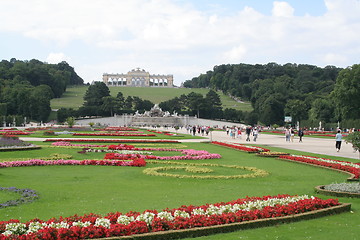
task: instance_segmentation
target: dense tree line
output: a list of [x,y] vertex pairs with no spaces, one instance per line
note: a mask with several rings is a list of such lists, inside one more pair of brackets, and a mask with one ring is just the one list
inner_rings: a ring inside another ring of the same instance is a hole
[[83,79],[78,76],[72,67],[65,62],[54,64],[47,64],[35,59],[28,61],[21,61],[13,58],[9,61],[3,59],[0,63],[0,116],[8,123],[14,121],[11,119],[16,119],[17,124],[23,123],[25,116],[29,120],[42,121],[46,121],[51,111],[50,104],[50,99],[61,97],[68,85],[76,85],[83,84]]
[[59,109],[58,114],[58,121],[63,122],[69,117],[101,116],[112,116],[115,114],[134,113],[138,110],[141,114],[142,112],[150,110],[153,106],[155,104],[148,100],[144,100],[136,96],[129,96],[126,98],[124,97],[122,92],[118,92],[116,97],[110,95],[110,91],[108,87],[105,83],[101,82],[96,82],[89,86],[84,96],[84,104],[77,110],[69,108],[63,108]]
[[349,68],[343,69],[332,66],[327,66],[323,68],[311,65],[301,64],[289,64],[281,65],[274,63],[269,63],[264,65],[236,64],[215,66],[213,70],[185,82],[184,87],[194,88],[203,87],[222,91],[226,94],[251,102],[254,110],[248,118],[250,122],[257,121],[267,125],[284,123],[284,116],[291,116],[294,124],[298,121],[311,121],[327,123],[360,119],[360,74],[359,65],[355,65]]
[[211,90],[204,96],[199,93],[192,92],[187,95],[183,94],[179,97],[176,97],[167,101],[160,103],[159,106],[162,110],[172,112],[176,111],[178,113],[183,114],[187,114],[203,118],[210,118],[212,119],[221,118],[223,114],[222,111],[222,104],[219,95],[215,91]]

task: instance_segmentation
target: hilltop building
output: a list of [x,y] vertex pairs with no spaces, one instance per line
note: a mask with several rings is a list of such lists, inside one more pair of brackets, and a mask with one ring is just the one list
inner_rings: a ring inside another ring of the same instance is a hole
[[130,71],[126,74],[113,74],[103,73],[103,82],[108,86],[116,86],[123,87],[127,86],[136,87],[174,87],[173,82],[173,75],[167,75],[151,74],[143,69],[137,68]]

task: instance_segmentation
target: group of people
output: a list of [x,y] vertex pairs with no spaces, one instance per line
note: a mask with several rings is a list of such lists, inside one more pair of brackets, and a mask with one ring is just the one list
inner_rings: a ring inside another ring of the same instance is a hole
[[[285,136],[286,142],[292,142],[294,141],[295,131],[293,128],[286,128],[285,132]],[[300,128],[297,133],[297,134],[299,138],[299,142],[302,142],[302,139],[304,135],[304,132],[302,128]]]
[[196,135],[196,133],[202,136],[208,136],[209,132],[210,132],[210,128],[209,126],[205,126],[193,125],[194,126],[189,125],[187,126],[186,127],[187,131],[194,136]]
[[[258,127],[246,127],[244,132],[246,136],[246,141],[251,141],[251,136],[253,136],[253,140],[255,143],[257,139],[259,134],[259,130]],[[230,137],[234,139],[239,138],[241,139],[243,134],[243,128],[235,126],[236,127],[228,128],[230,127],[226,127],[226,132]]]

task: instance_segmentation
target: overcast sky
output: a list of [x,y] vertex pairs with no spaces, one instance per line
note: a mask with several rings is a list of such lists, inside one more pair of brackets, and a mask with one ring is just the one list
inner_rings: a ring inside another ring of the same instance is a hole
[[57,63],[65,59],[86,82],[101,81],[103,73],[126,73],[132,69],[139,67],[153,74],[174,74],[175,85],[213,69],[214,65],[243,63],[256,64],[265,64],[269,62],[284,63],[312,64],[322,67],[329,65],[345,67],[360,63],[360,0],[288,0],[282,1],[260,0],[75,0],[0,0],[0,58],[8,60],[15,58],[21,60],[36,59],[50,63]]

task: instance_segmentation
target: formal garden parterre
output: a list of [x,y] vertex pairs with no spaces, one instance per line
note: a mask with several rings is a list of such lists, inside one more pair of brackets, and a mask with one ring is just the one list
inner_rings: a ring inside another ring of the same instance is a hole
[[[30,239],[41,236],[46,239],[74,239],[85,237],[102,237],[143,233],[153,231],[160,231],[190,227],[196,227],[223,224],[228,224],[238,219],[237,212],[219,210],[221,204],[209,204],[215,201],[206,201],[202,196],[213,196],[209,198],[222,201],[230,201],[240,195],[263,196],[257,194],[263,192],[267,194],[266,182],[260,179],[272,179],[275,184],[278,173],[273,170],[276,169],[262,158],[254,155],[235,154],[230,145],[218,143],[212,147],[208,144],[188,144],[191,149],[172,148],[168,146],[164,148],[160,144],[181,144],[176,141],[142,141],[136,143],[154,146],[135,147],[126,142],[114,145],[113,142],[92,141],[75,142],[67,141],[57,142],[49,141],[42,143],[43,151],[56,152],[72,152],[72,159],[23,159],[19,161],[14,158],[8,157],[6,162],[1,162],[1,171],[17,166],[31,166],[33,173],[37,172],[35,168],[44,168],[55,174],[49,165],[57,165],[70,169],[79,165],[91,167],[88,171],[97,172],[93,167],[100,167],[107,166],[109,174],[118,171],[132,175],[137,176],[137,180],[133,180],[134,186],[146,183],[148,188],[161,196],[166,196],[162,204],[159,197],[151,194],[150,201],[146,201],[141,204],[117,205],[119,207],[99,206],[91,205],[83,206],[74,213],[74,208],[64,209],[63,214],[59,215],[60,211],[48,209],[44,212],[30,216],[34,209],[43,208],[47,201],[51,205],[55,199],[50,200],[46,191],[38,191],[41,197],[34,202],[8,208],[0,209],[0,216],[6,216],[0,226],[1,238],[7,239],[24,234],[22,239]],[[281,215],[278,210],[265,208],[265,212],[261,209],[253,209],[245,214],[241,221]],[[340,205],[336,199],[325,200],[315,197],[307,197],[301,200],[305,211],[313,211],[310,201],[315,200],[317,208],[320,202],[326,202],[325,207]],[[294,195],[279,195],[285,198],[297,198],[306,194],[313,194],[305,186],[285,191]],[[242,151],[267,153],[272,151],[260,147],[234,144],[234,148]],[[206,204],[186,212],[181,216],[174,215],[176,207],[182,205],[193,205],[197,202]],[[282,184],[271,189],[273,197],[267,196],[258,199],[277,198],[277,194],[284,192]],[[212,191],[206,190],[205,186],[210,183],[214,187],[222,190],[220,196]],[[182,188],[192,191],[194,186],[200,188],[196,197],[184,192]],[[125,185],[121,185],[123,191],[131,196],[129,189],[124,188],[126,183],[124,176],[117,176]],[[341,180],[338,174],[331,172],[324,179],[329,179]],[[146,169],[138,171],[134,168],[129,172],[127,167],[134,165]],[[32,175],[24,168],[17,168],[27,176]],[[249,185],[253,183],[253,190],[248,187],[239,188],[239,184]],[[6,173],[3,178],[8,185],[11,181]],[[17,208],[27,209],[28,213],[24,215]],[[68,217],[74,214],[85,214],[84,217]],[[165,201],[165,207],[173,208],[160,211],[148,209],[163,209]],[[348,163],[348,167],[358,167],[357,163]],[[160,179],[165,177],[168,185],[164,185]],[[320,170],[309,169],[309,175]],[[70,197],[67,201],[63,200],[59,203],[73,202]],[[93,200],[99,199],[99,195],[94,193]],[[112,169],[119,166],[126,167],[121,170]],[[92,209],[98,213],[94,214],[85,209]],[[281,161],[275,159],[277,165],[281,166]],[[155,189],[155,185],[162,186],[163,189]],[[21,185],[27,183],[19,181],[14,181]],[[238,178],[234,178],[235,173],[240,173]],[[131,164],[139,160],[142,164]],[[304,211],[294,208],[296,213]],[[85,171],[78,171],[80,177]],[[41,220],[47,215],[49,220]],[[223,184],[219,179],[229,182]],[[275,161],[266,157],[266,161]],[[69,223],[63,220],[70,218]],[[256,175],[258,169],[262,173]],[[258,179],[254,183],[250,179]],[[29,185],[37,186],[36,182]],[[231,207],[222,207],[229,210]],[[294,176],[294,182],[298,176]],[[232,186],[225,190],[226,186]],[[186,200],[180,203],[180,199]],[[30,221],[35,218],[39,220]]]

